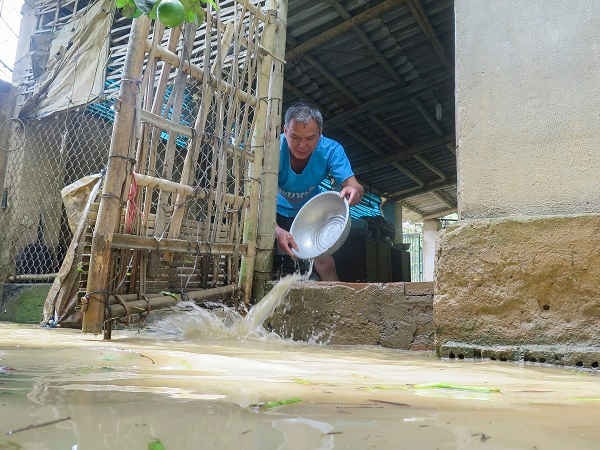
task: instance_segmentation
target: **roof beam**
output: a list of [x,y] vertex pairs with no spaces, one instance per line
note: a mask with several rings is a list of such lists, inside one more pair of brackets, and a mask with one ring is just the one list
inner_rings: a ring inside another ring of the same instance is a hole
[[[377,155],[381,156],[385,156],[385,153],[372,144],[370,141],[355,131],[348,128],[342,128],[343,132],[347,134],[360,143],[366,148]],[[420,178],[398,162],[391,162],[390,165],[402,173],[417,184],[416,188],[423,186],[425,183]],[[286,80],[285,86],[296,93],[301,93],[301,90]],[[344,92],[352,99],[356,99],[353,94],[340,84]],[[322,71],[326,69],[321,67]]]
[[452,140],[453,136],[447,136],[442,138],[438,138],[425,142],[409,146],[375,161],[357,165],[355,169],[357,173],[366,173],[384,167],[394,161],[408,160],[415,155],[428,151],[440,145],[444,145]]
[[414,205],[410,202],[406,201],[402,201],[401,203],[403,207],[410,209],[410,210],[419,215],[422,216],[425,214],[421,209]]
[[390,200],[396,201],[433,191],[431,190],[441,189],[453,186],[456,184],[456,179],[454,176],[443,181],[437,180],[433,182],[425,184],[425,185],[419,188],[411,188],[400,191],[383,194]]
[[436,35],[434,30],[421,4],[420,0],[408,0],[407,3],[410,10],[422,31],[430,41],[435,52],[445,67],[449,68],[452,66],[448,58],[445,53],[444,49]]
[[[373,145],[370,141],[359,134],[355,131],[348,128],[343,131],[354,139],[360,142],[361,144],[372,152],[380,156],[383,155],[383,152]],[[425,185],[425,182],[412,172],[397,162],[393,162],[388,164],[402,173],[418,185],[414,188],[419,188]]]
[[[352,28],[367,49],[369,53],[374,59],[388,74],[395,81],[404,89],[407,84],[406,80],[401,77],[384,56],[377,48],[362,29],[358,27],[358,23],[354,23],[350,14],[337,0],[326,0],[338,13],[342,18],[346,19],[346,23],[350,21],[348,29]],[[427,112],[421,101],[416,96],[410,99],[410,101],[424,118],[427,122],[438,135],[443,135],[444,133]]]
[[355,26],[378,17],[383,13],[406,1],[407,0],[386,0],[371,8],[366,10],[352,17],[347,18],[345,21],[304,42],[288,51],[285,58],[288,62],[296,59],[308,51],[325,43],[335,37],[346,32]]
[[381,93],[376,98],[363,102],[355,107],[346,111],[328,118],[327,122],[328,126],[335,127],[358,114],[365,112],[378,106],[392,102],[398,103],[408,101],[426,91],[430,89],[434,86],[447,81],[448,77],[446,72],[443,77],[439,79],[429,78],[425,80],[420,80],[410,84],[404,89],[400,91],[395,87],[392,92],[386,91]]
[[[348,98],[356,105],[360,105],[360,100],[341,82],[312,57],[305,55],[304,60],[310,64],[328,81],[339,91]],[[371,41],[365,32],[361,30],[358,26],[353,26],[354,31],[378,62],[381,65],[396,76],[396,72],[387,61]],[[401,148],[406,148],[407,144],[399,137],[395,131],[391,129],[378,117],[371,113],[368,116],[369,120],[378,126],[389,139]],[[414,97],[411,101],[438,135],[443,135],[444,133],[427,112],[420,102]],[[446,175],[427,161],[419,156],[414,156],[422,165],[439,177],[441,181],[446,179]],[[407,169],[396,162],[391,162],[392,167],[397,169],[421,186],[424,184],[423,181]],[[349,12],[336,0],[326,0],[337,12],[342,18],[347,19],[351,17]],[[375,149],[377,154],[381,155],[385,154],[378,149]]]
[[[356,105],[360,105],[360,99],[341,82],[334,76],[320,63],[315,59],[308,55],[303,58],[307,62],[339,91],[353,103]],[[402,147],[407,147],[402,139],[397,136],[395,132],[391,129],[377,117],[373,114],[368,114],[368,118],[383,131],[383,133],[391,139],[398,145]],[[377,155],[384,156],[385,154],[366,139],[348,128],[344,128],[344,132],[348,134],[367,148]],[[398,170],[417,184],[417,186],[421,186],[425,184],[419,177],[402,165],[396,162],[392,162],[391,166]],[[432,169],[426,164],[427,168],[437,174],[439,174],[439,171]]]
[[450,208],[448,209],[444,209],[436,211],[432,213],[428,213],[427,215],[422,215],[423,220],[438,219],[443,217],[457,212],[457,208]]
[[456,208],[457,206],[457,202],[446,193],[440,189],[439,189],[437,190],[432,191],[433,195],[434,195],[448,206],[451,208]]

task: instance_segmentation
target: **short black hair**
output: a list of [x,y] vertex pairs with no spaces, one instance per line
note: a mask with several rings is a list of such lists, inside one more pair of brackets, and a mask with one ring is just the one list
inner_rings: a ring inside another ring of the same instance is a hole
[[285,127],[293,120],[307,124],[311,119],[315,120],[320,130],[323,130],[323,119],[322,114],[318,107],[310,102],[302,101],[293,104],[287,108],[285,115]]

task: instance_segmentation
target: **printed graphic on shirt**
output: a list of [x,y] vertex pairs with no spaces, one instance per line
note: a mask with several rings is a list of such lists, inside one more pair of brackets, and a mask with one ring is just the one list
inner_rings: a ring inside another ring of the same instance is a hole
[[290,192],[279,189],[279,193],[288,201],[295,204],[299,203],[302,204],[310,197],[312,192],[316,189],[316,185],[308,190],[301,192]]

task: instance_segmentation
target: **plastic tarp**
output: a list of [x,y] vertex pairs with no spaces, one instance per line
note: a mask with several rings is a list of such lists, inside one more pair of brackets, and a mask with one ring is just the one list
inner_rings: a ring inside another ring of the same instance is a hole
[[81,217],[89,198],[90,194],[95,187],[99,178],[101,178],[101,174],[92,174],[84,177],[64,187],[61,191],[61,195],[71,232],[74,233],[81,221]]
[[114,0],[98,0],[83,13],[72,20],[56,33],[50,47],[50,54],[45,77],[36,93],[24,105],[21,112],[28,116],[43,117],[55,112],[87,104],[101,95],[104,87],[105,73],[109,52],[109,36],[113,18]]

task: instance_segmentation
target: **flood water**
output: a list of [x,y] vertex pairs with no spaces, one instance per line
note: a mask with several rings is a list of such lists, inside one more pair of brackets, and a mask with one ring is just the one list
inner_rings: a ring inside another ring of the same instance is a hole
[[535,364],[440,360],[428,352],[410,352],[372,347],[318,346],[282,340],[263,331],[239,334],[229,332],[239,319],[221,311],[219,328],[215,316],[193,308],[156,318],[143,330],[113,331],[113,340],[107,343],[98,336],[82,335],[79,331],[0,323],[0,449],[62,450],[125,449],[129,450],[244,449],[524,449],[531,450],[600,449],[600,376],[599,372],[541,366]]

